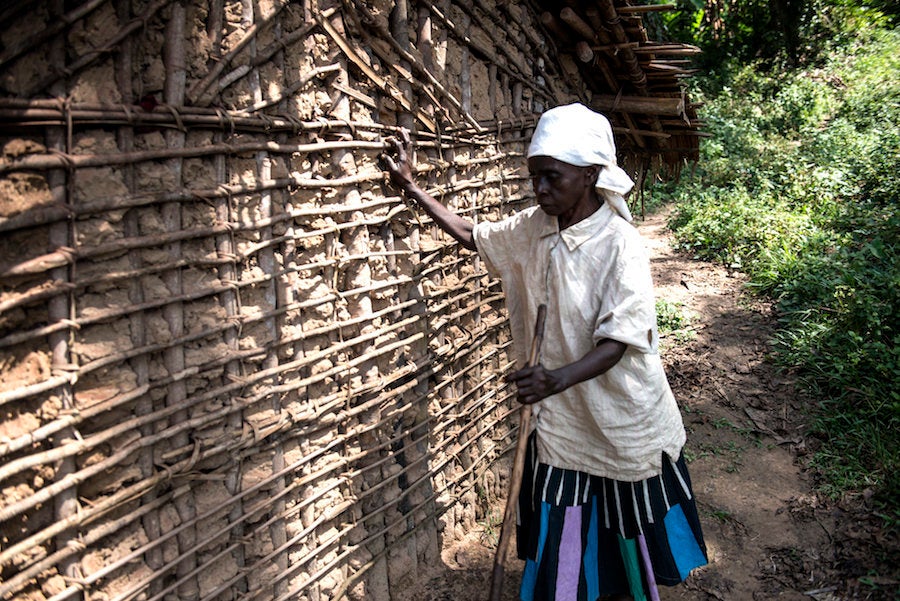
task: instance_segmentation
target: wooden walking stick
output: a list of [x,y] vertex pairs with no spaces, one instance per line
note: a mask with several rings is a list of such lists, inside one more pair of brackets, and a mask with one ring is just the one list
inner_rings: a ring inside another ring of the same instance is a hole
[[[511,474],[508,494],[500,536],[494,559],[490,590],[489,601],[500,601],[503,583],[506,556],[512,531],[515,525],[516,507],[522,481],[532,408],[532,404],[523,404],[520,410],[520,415],[517,444],[515,452],[513,468]],[[540,348],[544,334],[544,325],[547,307],[542,303],[538,308],[533,339],[529,357],[528,366],[533,366],[538,363]]]

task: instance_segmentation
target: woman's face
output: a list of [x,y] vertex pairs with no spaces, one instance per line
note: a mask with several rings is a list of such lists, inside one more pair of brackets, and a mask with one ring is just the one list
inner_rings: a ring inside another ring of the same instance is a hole
[[537,202],[542,210],[549,215],[559,217],[561,229],[593,213],[601,205],[594,191],[594,186],[599,170],[599,166],[579,167],[545,156],[534,156],[528,159],[528,168]]

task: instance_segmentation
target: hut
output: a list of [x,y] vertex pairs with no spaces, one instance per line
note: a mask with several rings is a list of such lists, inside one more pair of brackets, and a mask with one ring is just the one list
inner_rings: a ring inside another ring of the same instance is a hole
[[474,220],[496,219],[533,202],[522,155],[537,117],[546,108],[577,99],[608,114],[615,127],[623,164],[641,181],[648,172],[674,174],[697,155],[699,122],[682,84],[692,47],[648,40],[646,24],[661,7],[616,0],[558,3],[528,0],[11,0],[0,7],[0,587],[3,599],[149,601],[390,599],[439,557],[442,546],[475,528],[505,491],[508,454],[515,442],[515,404],[502,376],[512,365],[502,292],[480,263],[388,188],[376,160],[385,137],[407,127],[417,141],[420,179],[448,206]]

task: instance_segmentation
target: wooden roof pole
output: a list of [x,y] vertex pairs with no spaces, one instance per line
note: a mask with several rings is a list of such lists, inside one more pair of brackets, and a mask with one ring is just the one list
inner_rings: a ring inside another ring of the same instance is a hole
[[[574,31],[586,39],[590,43],[597,43],[608,44],[612,41],[607,32],[601,27],[596,27],[586,22],[570,7],[564,7],[560,13],[560,18]],[[605,61],[596,57],[593,53],[589,56],[583,46],[575,48],[580,51],[579,58],[583,62],[592,61],[592,65],[599,69],[608,87],[615,97],[620,94],[621,88],[618,80]],[[646,148],[646,141],[637,133],[640,129],[628,113],[623,112],[622,116],[627,126],[628,135],[635,145],[641,148]]]
[[646,77],[634,53],[627,44],[630,40],[622,27],[620,18],[611,0],[604,0],[598,3],[605,27],[612,35],[614,43],[621,44],[618,54],[625,66],[630,80],[638,92],[642,95],[646,94]]
[[[618,53],[627,69],[628,75],[638,94],[642,96],[648,96],[647,78],[633,50],[628,44],[618,49]],[[614,41],[619,44],[625,44],[630,41],[622,26],[620,18],[612,0],[604,0],[597,3],[606,27],[611,33]],[[663,129],[657,117],[650,114],[651,130],[662,133]],[[667,145],[664,139],[660,139],[659,144],[662,148]]]

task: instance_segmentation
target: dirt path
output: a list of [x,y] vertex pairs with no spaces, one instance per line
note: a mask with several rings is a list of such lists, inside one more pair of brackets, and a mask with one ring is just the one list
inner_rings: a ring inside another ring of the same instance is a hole
[[806,451],[802,434],[802,408],[792,379],[780,374],[766,358],[774,320],[767,305],[751,302],[742,290],[744,279],[720,266],[699,262],[671,250],[665,212],[651,216],[639,226],[652,253],[652,265],[658,298],[683,305],[682,309],[692,315],[697,337],[685,344],[665,339],[663,351],[669,379],[681,406],[689,436],[686,449],[712,563],[691,577],[686,586],[665,591],[663,599],[791,600],[828,599],[828,591],[806,594],[834,586],[826,570],[832,562],[822,556],[829,547],[833,525],[825,522],[809,483],[796,457]]
[[[766,359],[774,321],[767,305],[750,302],[742,291],[743,277],[718,266],[693,260],[672,250],[664,211],[638,224],[651,252],[657,297],[680,307],[682,312],[692,315],[693,339],[677,342],[671,337],[663,338],[663,353],[669,379],[683,412],[689,439],[686,449],[710,555],[710,565],[695,572],[684,586],[660,590],[663,601],[836,600],[833,544],[834,512],[821,506],[797,457],[805,453],[800,401],[790,378],[780,374]],[[411,592],[409,600],[465,600],[485,598],[493,552],[491,536],[477,531],[467,539],[443,552],[444,565],[422,579],[422,588]],[[522,562],[510,561],[504,599],[515,600]]]

